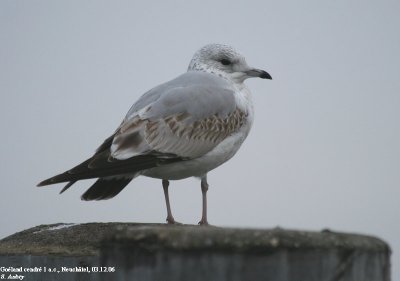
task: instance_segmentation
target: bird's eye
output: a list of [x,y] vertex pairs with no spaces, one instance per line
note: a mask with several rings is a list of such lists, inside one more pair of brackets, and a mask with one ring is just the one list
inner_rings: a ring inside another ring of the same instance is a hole
[[219,61],[224,65],[230,65],[231,63],[231,61],[227,59],[223,59]]

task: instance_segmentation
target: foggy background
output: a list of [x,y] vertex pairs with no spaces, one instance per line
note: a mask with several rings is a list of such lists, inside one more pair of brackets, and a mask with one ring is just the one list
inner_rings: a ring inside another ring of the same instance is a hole
[[[218,226],[272,228],[278,226],[286,228],[317,231],[327,228],[337,231],[361,233],[380,237],[392,246],[393,280],[400,280],[400,203],[400,81],[399,77],[400,55],[400,1],[394,1],[236,1],[165,1],[141,3],[137,1],[21,1],[2,0],[0,4],[0,85],[1,171],[0,238],[39,224],[121,221],[126,222],[165,222],[166,212],[161,181],[142,177],[135,180],[113,200],[98,202],[82,202],[79,197],[94,180],[80,182],[62,195],[57,195],[63,185],[36,188],[36,184],[85,160],[115,130],[130,107],[146,90],[184,73],[194,52],[210,42],[230,44],[245,55],[248,64],[269,71],[274,80],[251,79],[246,81],[253,94],[256,113],[253,129],[238,154],[230,161],[209,174],[209,222]],[[200,182],[194,179],[171,182],[170,192],[173,214],[178,222],[197,224],[201,215],[201,199]]]

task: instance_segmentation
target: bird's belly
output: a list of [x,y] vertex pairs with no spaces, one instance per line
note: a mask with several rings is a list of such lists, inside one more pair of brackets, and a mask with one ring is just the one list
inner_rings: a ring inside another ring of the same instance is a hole
[[188,160],[170,164],[146,170],[141,173],[142,175],[155,178],[173,180],[177,180],[192,177],[201,177],[222,164],[234,156],[247,136],[249,130],[243,130],[227,138],[211,151],[204,155],[195,159]]

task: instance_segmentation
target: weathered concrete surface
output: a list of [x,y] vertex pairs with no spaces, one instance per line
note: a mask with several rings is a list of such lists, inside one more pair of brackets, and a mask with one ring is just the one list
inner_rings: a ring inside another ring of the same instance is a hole
[[314,232],[291,231],[280,229],[267,230],[253,229],[235,229],[212,227],[159,225],[155,224],[109,223],[93,223],[91,224],[69,225],[64,224],[39,226],[15,234],[0,241],[0,267],[13,268],[55,268],[61,272],[63,267],[73,270],[94,270],[111,271],[113,272],[89,273],[66,272],[54,273],[20,273],[0,272],[0,274],[15,274],[24,275],[29,280],[183,280],[231,280],[318,281],[385,281],[390,280],[390,250],[387,244],[377,238],[361,235],[337,233],[327,231]]

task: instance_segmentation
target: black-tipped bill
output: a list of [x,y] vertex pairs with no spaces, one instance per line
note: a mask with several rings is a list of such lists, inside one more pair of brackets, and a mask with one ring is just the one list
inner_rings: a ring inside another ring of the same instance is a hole
[[272,78],[270,74],[263,70],[257,69],[251,69],[245,72],[249,76],[254,77],[258,77],[264,79],[268,79],[272,80]]
[[268,79],[272,80],[272,78],[270,74],[265,71],[262,70],[260,75],[259,77],[263,79]]

